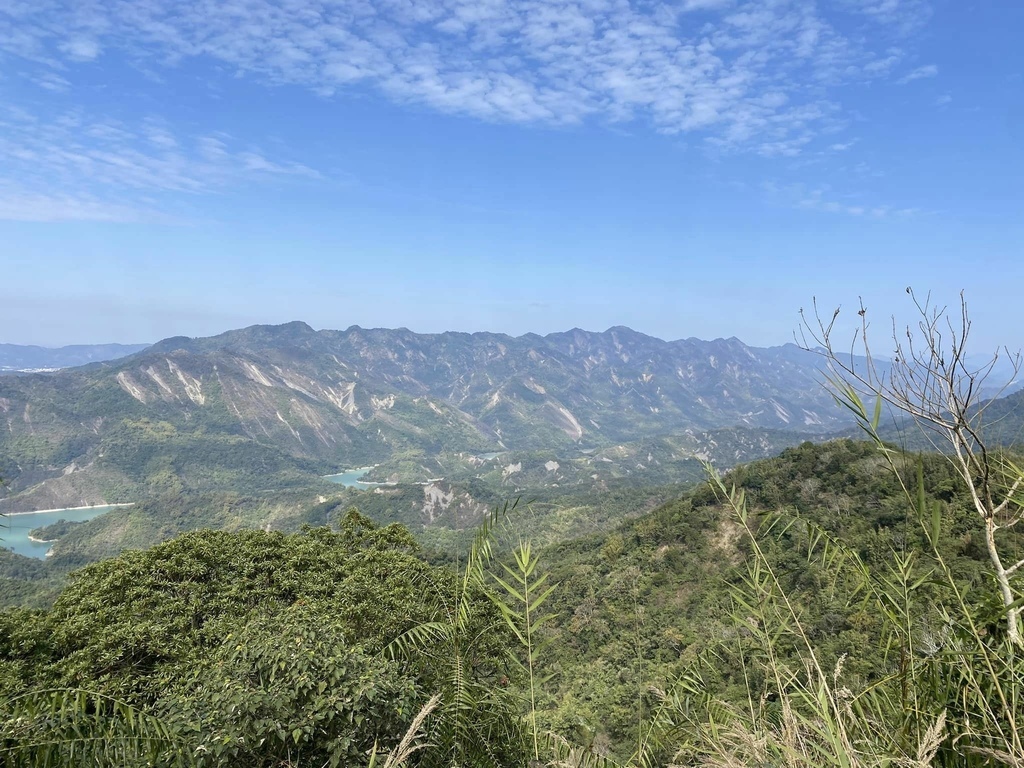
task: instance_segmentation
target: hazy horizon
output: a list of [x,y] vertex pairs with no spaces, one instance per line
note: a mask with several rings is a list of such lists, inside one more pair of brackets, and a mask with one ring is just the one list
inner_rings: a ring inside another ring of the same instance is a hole
[[[711,341],[736,339],[748,346],[763,348],[784,346],[788,344],[803,346],[799,325],[795,323],[788,337],[756,343],[735,333],[704,336],[694,334],[666,336],[622,323],[616,323],[602,328],[575,326],[540,331],[526,330],[515,333],[498,329],[479,328],[475,329],[449,328],[438,330],[422,330],[399,325],[363,325],[355,322],[343,327],[318,326],[298,318],[276,322],[250,322],[235,326],[227,326],[196,334],[173,332],[148,340],[128,338],[100,338],[76,337],[84,340],[61,343],[44,343],[20,340],[10,336],[0,336],[0,345],[29,346],[51,349],[79,346],[99,346],[111,344],[125,346],[152,345],[161,341],[177,337],[200,338],[211,337],[255,326],[279,326],[297,322],[305,324],[317,331],[335,331],[342,332],[355,328],[366,330],[404,330],[423,335],[436,335],[448,333],[478,334],[485,333],[510,336],[516,338],[531,334],[545,336],[579,330],[590,333],[601,334],[620,327],[666,342],[690,340]],[[861,327],[855,305],[840,307],[843,323],[836,323],[837,339],[852,340]],[[978,342],[976,332],[972,327],[972,337],[975,341],[971,344],[969,354],[972,359],[988,359],[993,352],[1002,355],[1007,347],[1013,353],[1022,349],[1011,343],[999,342],[989,350]],[[885,349],[892,338],[892,316],[878,323],[878,318],[868,327],[875,335],[875,343],[881,343]],[[915,316],[905,308],[901,320],[914,322]],[[832,309],[826,313],[822,307],[822,318],[831,318]],[[808,307],[807,312],[810,320],[813,307]],[[959,304],[953,306],[954,314],[959,311]]]
[[[618,328],[622,328],[663,341],[669,342],[691,340],[712,341],[736,339],[742,342],[747,343],[735,335],[706,338],[691,336],[672,338],[665,338],[628,326],[617,324],[602,329],[574,327],[540,333],[529,331],[518,334],[511,334],[501,331],[448,329],[441,331],[420,331],[403,326],[362,326],[355,324],[343,328],[315,327],[298,319],[276,323],[255,323],[245,326],[226,328],[196,338],[216,336],[256,326],[266,326],[277,327],[297,322],[309,325],[316,332],[324,331],[343,332],[356,328],[367,330],[409,331],[418,335],[439,335],[448,333],[505,335],[516,338],[531,334],[543,336],[580,330],[586,333],[603,334]],[[98,346],[111,344],[125,346],[151,345],[167,339],[184,336],[188,334],[172,334],[150,341],[103,340],[52,345],[44,344],[29,344],[0,338],[0,345],[34,346],[46,349],[79,346]],[[791,340],[768,346],[783,346],[794,341]]]

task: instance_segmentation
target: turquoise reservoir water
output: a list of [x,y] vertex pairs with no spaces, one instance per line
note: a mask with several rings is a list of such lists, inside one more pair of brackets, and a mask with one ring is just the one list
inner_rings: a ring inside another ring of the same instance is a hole
[[340,473],[326,476],[326,480],[349,487],[364,488],[371,487],[373,484],[361,482],[361,478],[365,476],[373,467],[364,467],[362,468],[353,469]]
[[71,522],[81,522],[92,519],[121,505],[112,505],[74,509],[54,510],[36,513],[12,514],[0,519],[0,536],[3,540],[0,546],[22,555],[43,559],[52,546],[52,542],[37,542],[29,539],[29,532],[33,529],[53,524],[63,520]]

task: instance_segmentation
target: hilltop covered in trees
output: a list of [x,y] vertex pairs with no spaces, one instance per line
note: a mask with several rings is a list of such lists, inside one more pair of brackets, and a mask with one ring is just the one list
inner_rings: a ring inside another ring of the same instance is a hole
[[[47,611],[8,611],[0,631],[3,688],[7,695],[56,687],[89,690],[113,697],[166,724],[174,744],[205,765],[320,765],[334,754],[346,765],[366,764],[375,742],[380,750],[393,748],[434,693],[443,697],[419,727],[428,746],[408,759],[419,765],[445,764],[455,750],[487,746],[469,765],[519,765],[531,749],[530,730],[555,734],[592,761],[599,755],[630,765],[638,749],[651,761],[670,762],[684,746],[699,763],[702,705],[774,707],[786,698],[771,670],[786,664],[798,681],[810,647],[820,668],[839,671],[836,690],[912,692],[922,710],[886,737],[909,754],[926,718],[934,720],[946,705],[935,699],[925,708],[921,664],[937,675],[945,645],[964,625],[952,612],[951,590],[970,596],[969,616],[992,654],[1004,642],[980,525],[964,486],[943,457],[882,452],[876,444],[845,441],[787,449],[779,457],[744,466],[610,532],[558,544],[543,552],[533,578],[545,572],[555,588],[533,618],[546,617],[530,639],[536,677],[531,707],[521,645],[498,608],[510,599],[488,572],[508,581],[517,512],[489,531],[495,561],[470,580],[465,561],[432,566],[423,561],[411,536],[397,525],[379,529],[353,513],[343,518],[338,534],[315,528],[302,534],[201,532],[86,567]],[[774,661],[769,663],[761,634],[774,617]],[[938,757],[963,754],[947,733]],[[740,505],[722,494],[733,486],[746,494]],[[1011,537],[1003,543],[1014,551],[1024,551],[1024,541]],[[919,497],[908,500],[903,491],[920,483]],[[776,612],[783,594],[793,614]],[[909,622],[904,635],[893,622],[897,615]],[[350,718],[344,727],[329,725],[334,717]]]

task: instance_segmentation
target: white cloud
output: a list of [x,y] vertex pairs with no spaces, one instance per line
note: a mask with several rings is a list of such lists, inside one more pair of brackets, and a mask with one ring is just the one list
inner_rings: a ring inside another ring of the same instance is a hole
[[920,213],[920,209],[911,207],[899,208],[887,205],[875,205],[871,206],[851,203],[826,198],[824,191],[814,189],[811,193],[797,201],[797,207],[806,209],[831,213],[839,213],[859,217],[867,217],[879,219],[888,218],[909,217]]
[[829,185],[810,186],[803,184],[780,184],[771,181],[761,184],[762,188],[769,198],[779,204],[799,209],[840,214],[869,219],[903,218],[920,214],[921,210],[915,207],[900,207],[887,204],[867,203],[854,196],[836,194]]
[[906,33],[919,28],[930,18],[931,8],[927,0],[835,0],[839,5],[862,15],[899,32]]
[[94,40],[82,37],[75,37],[66,40],[60,44],[59,48],[71,58],[78,61],[90,61],[98,57],[101,50],[99,44]]
[[716,10],[732,4],[732,0],[683,0],[681,7],[682,12],[687,12],[703,10]]
[[906,84],[921,79],[933,77],[937,76],[939,68],[935,65],[926,65],[917,68],[895,81],[899,84]]
[[901,61],[903,54],[901,50],[891,50],[883,57],[875,58],[864,65],[864,70],[871,75],[876,76],[886,75]]
[[100,221],[152,220],[164,216],[155,198],[168,194],[199,195],[213,193],[233,185],[270,178],[291,177],[315,178],[319,174],[304,165],[268,159],[257,147],[243,146],[226,135],[175,136],[168,127],[152,119],[137,127],[108,119],[96,120],[74,111],[41,117],[17,108],[0,119],[0,218],[33,221],[79,220]]
[[952,94],[947,93],[938,97],[935,101],[935,105],[941,107],[949,105],[953,100]]
[[31,79],[40,87],[51,92],[62,92],[66,91],[70,88],[71,84],[67,79],[51,71],[46,71]]
[[72,195],[52,195],[23,191],[0,191],[0,221],[12,221],[48,223],[76,221],[81,222],[116,222],[120,223],[159,219],[161,214],[145,211],[139,208],[95,199],[90,197],[79,197]]
[[[595,118],[611,123],[642,119],[664,133],[697,132],[718,148],[747,149],[767,155],[792,155],[841,121],[841,109],[831,91],[846,82],[887,77],[903,56],[892,44],[893,28],[927,16],[927,6],[919,0],[836,0],[844,12],[832,18],[808,0],[690,0],[642,3],[614,0],[221,0],[37,0],[19,3],[0,24],[0,51],[60,67],[117,49],[142,68],[161,68],[199,56],[229,66],[235,73],[271,83],[292,83],[328,96],[350,88],[374,88],[397,102],[414,102],[444,112],[503,122],[569,124]],[[868,45],[871,35],[843,35],[836,22],[852,13],[880,25],[881,50]]]
[[[314,178],[318,174],[307,166],[268,156],[257,147],[212,130],[188,131],[154,118],[130,124],[91,116],[73,107],[75,76],[101,58],[129,62],[150,78],[160,79],[189,59],[213,63],[217,70],[270,85],[293,84],[328,98],[371,89],[392,100],[495,122],[556,125],[598,121],[615,130],[632,121],[669,135],[692,134],[714,152],[749,151],[768,157],[820,156],[849,149],[855,142],[838,135],[850,117],[841,104],[843,85],[890,78],[907,58],[908,34],[929,16],[925,0],[730,0],[190,0],[14,0],[0,12],[0,65],[19,59],[23,74],[63,106],[46,114],[9,103],[0,114],[0,219],[113,221],[151,220],[168,196],[207,194],[255,179]],[[890,209],[834,203],[812,193],[792,204],[865,216]],[[934,64],[906,73],[898,82],[907,82],[938,73]],[[853,34],[842,32],[854,17]]]

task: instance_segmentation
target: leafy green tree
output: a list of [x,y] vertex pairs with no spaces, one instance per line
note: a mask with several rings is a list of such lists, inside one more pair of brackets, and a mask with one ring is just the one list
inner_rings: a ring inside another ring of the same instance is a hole
[[506,503],[505,508],[496,508],[479,527],[468,557],[450,589],[428,577],[421,582],[425,593],[441,607],[432,620],[417,623],[395,639],[388,650],[392,655],[416,666],[427,664],[430,684],[441,696],[427,731],[434,747],[423,754],[423,764],[430,767],[467,766],[500,768],[523,763],[526,754],[516,698],[510,688],[509,650],[513,638],[486,586],[485,568],[491,557],[494,526],[510,508]]
[[352,514],[338,534],[321,528],[293,535],[260,531],[229,532],[207,531],[192,533],[145,551],[132,551],[85,568],[77,573],[45,618],[52,637],[54,683],[73,686],[101,680],[105,692],[146,703],[164,691],[165,676],[176,677],[197,658],[205,655],[254,613],[273,613],[297,602],[314,603],[339,617],[351,639],[374,653],[418,618],[431,616],[435,607],[420,600],[415,580],[432,569],[414,556],[415,544],[404,528],[377,528],[365,519]]
[[159,703],[164,715],[192,745],[199,765],[254,768],[284,765],[337,766],[366,766],[374,749],[394,749],[417,707],[417,690],[414,678],[380,655],[370,655],[347,639],[344,624],[314,606],[297,605],[271,615],[257,615],[239,630],[225,636],[221,646],[176,681],[174,690]]
[[[479,764],[466,755],[484,754],[496,765],[513,764],[523,749],[512,694],[498,685],[506,668],[507,632],[499,612],[476,583],[421,561],[409,533],[398,525],[379,528],[351,511],[337,532],[317,528],[290,535],[260,531],[191,533],[144,552],[129,552],[79,571],[49,612],[7,617],[0,624],[0,691],[82,690],[118,705],[96,713],[92,733],[115,727],[107,720],[136,712],[156,718],[193,749],[193,759],[202,765],[248,766],[309,765],[365,765],[407,758],[428,765]],[[417,627],[451,626],[455,612],[454,648],[436,641],[392,655],[395,642]],[[41,720],[19,735],[14,748],[26,747],[43,732]],[[0,718],[17,716],[16,695],[0,701]],[[433,748],[416,751],[408,734],[423,734]],[[436,693],[448,701],[434,700],[427,712],[420,707]]]

